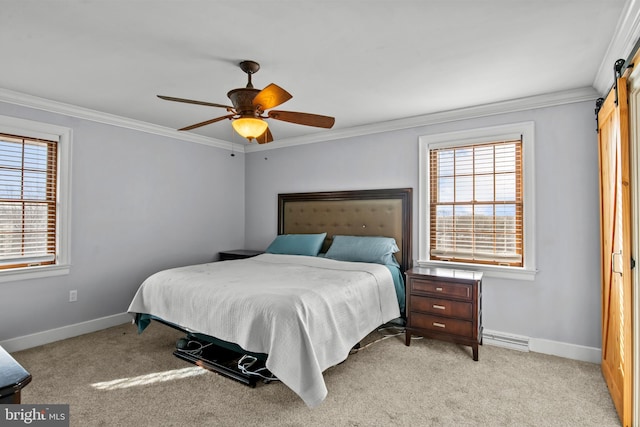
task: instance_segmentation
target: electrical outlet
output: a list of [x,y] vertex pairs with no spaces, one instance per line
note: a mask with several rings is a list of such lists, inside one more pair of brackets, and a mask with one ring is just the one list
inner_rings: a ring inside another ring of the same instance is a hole
[[77,290],[70,290],[69,293],[69,302],[76,302],[77,300]]

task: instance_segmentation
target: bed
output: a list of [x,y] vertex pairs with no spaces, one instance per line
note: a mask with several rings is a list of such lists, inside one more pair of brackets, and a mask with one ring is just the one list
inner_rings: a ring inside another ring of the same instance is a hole
[[147,278],[136,292],[128,311],[134,315],[140,332],[153,319],[195,335],[233,346],[255,359],[262,359],[266,370],[291,389],[310,407],[315,407],[325,399],[327,392],[322,373],[328,368],[344,361],[353,347],[377,327],[395,319],[401,319],[404,301],[403,273],[411,263],[411,232],[412,190],[398,189],[278,194],[278,234],[265,253],[251,258],[181,267],[159,272]]

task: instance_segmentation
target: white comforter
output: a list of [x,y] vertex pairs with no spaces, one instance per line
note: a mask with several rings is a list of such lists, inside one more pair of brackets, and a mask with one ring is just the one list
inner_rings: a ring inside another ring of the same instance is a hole
[[263,254],[248,259],[189,266],[162,271],[151,276],[141,285],[128,310],[132,313],[147,313],[194,331],[238,344],[247,351],[268,354],[266,367],[281,381],[299,395],[308,406],[313,407],[322,402],[327,394],[322,372],[346,359],[351,348],[378,326],[400,316],[392,275],[386,267],[376,264],[336,261],[331,259],[302,256]]

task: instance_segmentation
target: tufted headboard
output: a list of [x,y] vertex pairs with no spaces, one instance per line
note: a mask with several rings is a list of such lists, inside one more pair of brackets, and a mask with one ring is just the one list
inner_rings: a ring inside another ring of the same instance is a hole
[[411,250],[412,230],[412,188],[397,189],[363,190],[278,194],[278,234],[317,233],[328,232],[322,249],[325,253],[332,241],[334,235],[377,236],[394,237],[400,249],[395,255],[404,272],[411,266],[412,254]]

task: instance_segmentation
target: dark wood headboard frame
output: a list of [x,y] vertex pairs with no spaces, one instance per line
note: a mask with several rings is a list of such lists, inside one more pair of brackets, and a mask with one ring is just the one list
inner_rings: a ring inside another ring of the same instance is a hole
[[324,252],[330,245],[334,235],[386,236],[395,238],[400,250],[396,256],[403,272],[409,269],[412,263],[412,188],[401,188],[397,189],[387,189],[293,193],[278,194],[278,234],[313,233],[328,232],[323,248]]

